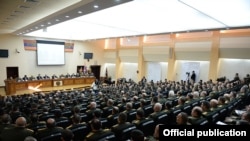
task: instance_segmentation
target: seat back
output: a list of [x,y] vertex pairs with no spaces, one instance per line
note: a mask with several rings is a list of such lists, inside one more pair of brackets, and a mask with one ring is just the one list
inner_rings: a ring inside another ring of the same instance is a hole
[[205,119],[198,124],[200,125],[208,125],[209,123],[210,122],[206,119]]
[[136,127],[143,132],[146,137],[148,136],[152,136],[154,132],[154,130],[152,129],[154,129],[156,124],[155,123],[153,119],[147,119],[143,121]]
[[81,125],[83,126],[79,126],[74,128],[69,129],[73,132],[74,136],[74,141],[83,141],[86,136],[89,132],[88,127],[87,129],[87,125]]
[[70,125],[70,121],[67,119],[62,120],[56,121],[56,126],[58,126],[64,128],[64,129]]
[[61,139],[61,135],[63,135],[59,132],[51,134],[48,136],[43,137],[39,140],[42,141],[60,141]]
[[134,111],[128,112],[127,115],[127,121],[130,122],[131,122],[136,119],[136,110]]
[[181,112],[183,111],[180,109],[174,109],[172,112],[171,116],[170,118],[169,116],[170,124],[176,124],[176,116]]
[[105,128],[109,128],[109,124],[107,118],[101,118],[100,120],[102,124],[102,128],[105,129]]
[[116,141],[116,138],[114,133],[112,132],[108,132],[110,133],[107,133],[103,135],[98,139],[96,140],[99,141]]
[[122,133],[121,136],[122,138],[121,139],[122,141],[126,141],[126,140],[130,139],[131,131],[137,128],[136,127],[136,126],[132,124],[132,125],[124,129],[123,129],[121,133]]
[[185,105],[182,110],[182,111],[187,113],[189,116],[191,113],[192,107],[190,106],[192,105]]
[[145,116],[146,117],[148,117],[152,112],[153,114],[153,109],[152,105],[148,105],[143,108]]
[[164,113],[159,113],[159,114],[155,116],[154,121],[156,125],[159,124],[166,124],[168,122],[168,118],[169,118],[167,113],[162,112]]
[[130,139],[130,134],[132,130],[136,129],[136,126],[133,124],[131,124],[125,127],[122,127],[122,128],[116,131],[115,132],[116,139],[120,141],[125,141],[129,139]]

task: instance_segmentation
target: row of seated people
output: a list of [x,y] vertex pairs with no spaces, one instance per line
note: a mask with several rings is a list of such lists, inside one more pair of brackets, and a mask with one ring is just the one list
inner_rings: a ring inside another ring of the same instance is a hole
[[[139,104],[139,101],[132,101],[133,105],[130,102],[130,104],[123,105],[127,102],[126,101],[121,104],[118,105],[120,111],[121,111],[125,110],[132,109],[132,105],[134,109],[135,108],[138,108],[140,103],[140,106],[145,106],[148,108],[144,109],[147,117],[149,113],[153,112],[152,108],[153,107],[149,105],[149,101],[148,101],[146,106],[146,102],[142,99]],[[111,113],[112,107],[114,103],[112,99],[109,99],[107,102],[107,107],[101,106],[102,109],[103,107],[104,112],[103,117],[106,117]],[[44,110],[46,110],[42,112],[48,113],[48,108],[50,107],[44,106],[39,106],[43,108],[41,110],[41,108],[37,110],[37,107],[33,107],[35,111]],[[186,100],[185,96],[183,99],[183,97],[181,98],[174,98],[176,99],[172,100],[172,103],[175,103],[176,100],[181,104],[182,99]],[[87,110],[86,105],[88,103],[83,104],[82,102],[81,107],[81,111],[84,112]],[[65,111],[66,111],[67,117],[69,117],[68,115],[72,114],[71,111],[72,110],[64,109],[62,110]],[[192,94],[188,94],[187,97],[187,99],[189,99],[191,98]],[[42,105],[46,104],[44,103],[45,101],[43,100],[42,99],[40,104]],[[95,104],[95,106],[91,106],[93,105],[91,103],[89,108],[92,109],[92,107],[94,107],[98,106]],[[13,111],[18,110],[17,107],[13,106]],[[54,108],[51,107],[50,111],[53,111]],[[87,120],[90,120],[91,115]],[[151,99],[154,100],[155,98],[155,97]],[[32,104],[35,106],[36,106],[36,104]],[[175,104],[171,104],[174,106],[175,106]],[[160,101],[161,100],[159,96]],[[186,101],[188,102],[190,100]],[[106,104],[106,102],[103,103]],[[131,120],[132,119],[128,120],[131,121]],[[100,104],[99,102],[98,105]],[[190,107],[189,110],[190,112]],[[41,120],[43,119],[42,117]],[[208,98],[210,98],[209,96]],[[196,101],[195,103],[197,103]],[[63,105],[62,103],[61,105]]]
[[[121,111],[122,111],[124,110],[124,105],[123,107],[121,103],[121,105],[119,104],[116,105],[120,108],[117,108]],[[87,98],[87,102],[89,103],[90,107],[88,107],[88,110],[92,109],[91,108],[91,106],[93,102],[92,103],[90,99],[88,99]],[[97,102],[98,104],[101,108],[103,111],[103,107],[101,107],[102,104],[101,103],[106,101],[104,100],[102,101]],[[95,101],[99,101],[97,100],[96,99],[102,98],[98,96],[100,95],[96,96],[93,96],[91,99],[93,99],[94,97]],[[87,116],[87,120],[83,120],[86,121],[90,121],[91,119],[91,113],[90,116]],[[81,101],[82,106],[81,104],[82,109],[84,105],[83,103],[87,104],[88,103],[86,103],[83,101]],[[148,105],[146,106],[151,107],[152,110],[153,108],[152,106],[156,104],[153,103],[152,105]],[[39,103],[42,108],[45,104],[46,103],[44,103]],[[54,108],[51,108],[54,106],[50,106],[51,110],[50,108],[51,112],[52,112]],[[62,95],[52,95],[52,97],[60,96]],[[127,108],[127,106],[128,105],[129,108],[130,106],[131,108],[131,104],[128,104],[126,104],[126,106]],[[87,113],[87,109],[86,109],[84,110],[83,110],[85,114]],[[61,98],[59,101],[63,99],[63,97],[58,97]],[[155,97],[151,97],[153,101],[154,98]],[[47,100],[50,100],[51,97],[47,97],[50,98]],[[96,106],[92,106],[95,107],[97,106],[95,103],[94,105],[96,105]],[[38,110],[40,109],[37,109],[34,111]],[[134,119],[136,118],[132,118],[132,120]],[[131,118],[129,121],[131,122]],[[126,111],[127,109],[125,107]],[[76,95],[72,96],[73,97]],[[80,97],[75,97],[78,98]],[[118,103],[120,102],[115,102]],[[87,96],[86,94],[85,96]],[[188,94],[187,96],[189,96]],[[158,105],[157,103],[156,105]],[[85,106],[87,106],[86,104]],[[44,109],[46,109],[45,107]],[[122,108],[123,110],[121,110]],[[107,113],[106,115],[108,115]],[[104,117],[106,117],[105,115]],[[131,117],[130,115],[129,117]],[[113,123],[112,125],[114,125]]]
[[28,77],[27,75],[25,75],[21,78],[17,78],[17,80],[18,82],[23,81],[38,80],[52,79],[67,78],[76,78],[81,77],[94,76],[94,74],[92,73],[71,73],[73,74],[66,73],[68,74],[63,75],[65,74],[62,74],[58,76],[54,74],[51,76],[50,76],[46,74],[43,76],[40,74],[39,74],[35,77],[36,76],[32,76]]
[[[139,129],[139,131],[142,131],[144,139],[144,135],[148,137],[147,135],[152,136],[155,127],[160,124],[165,124],[163,123],[159,123],[155,124],[152,118],[144,118],[144,110],[137,110],[136,119],[132,123],[127,121],[127,114],[123,112],[118,114],[117,123],[109,128],[104,128],[102,120],[96,115],[100,115],[100,111],[96,110],[94,113],[94,117],[87,123],[81,121],[81,116],[78,114],[74,114],[72,118],[72,124],[64,128],[57,125],[57,121],[53,118],[48,118],[45,123],[44,121],[40,122],[38,120],[38,116],[34,116],[34,121],[30,124],[26,125],[26,119],[23,117],[18,117],[15,122],[17,127],[16,127],[8,122],[4,123],[5,128],[0,132],[0,138],[2,141],[13,140],[11,141],[19,140],[23,139],[28,136],[34,136],[37,140],[42,141],[59,140],[62,136],[65,130],[70,130],[73,135],[72,137],[74,141],[86,140],[87,141],[95,141],[100,139],[113,140],[120,140],[124,141],[131,138],[131,134],[135,129]],[[196,105],[192,110],[191,115],[189,115],[185,112],[181,112],[176,115],[176,125],[192,125],[195,120],[199,119],[202,114],[202,108]],[[246,112],[242,116],[241,122],[243,121],[248,123],[250,126],[250,108],[248,108]],[[9,121],[11,117],[7,114],[2,116],[2,121]],[[157,109],[162,104],[156,103],[154,107]],[[35,126],[40,126],[41,128],[37,130],[33,130]],[[18,133],[14,136],[9,136],[14,134],[12,133]],[[155,116],[153,112],[150,117]]]
[[[117,115],[117,123],[112,125],[108,126],[107,122],[101,118],[101,113],[99,109],[95,109],[94,111],[93,109],[93,116],[91,120],[86,124],[87,123],[81,123],[81,116],[78,114],[73,114],[75,115],[71,118],[72,120],[71,126],[70,127],[68,122],[66,126],[63,126],[60,121],[66,120],[68,118],[58,117],[58,116],[59,111],[54,113],[57,115],[55,118],[55,125],[64,128],[70,129],[74,131],[76,131],[71,127],[76,124],[80,125],[75,127],[80,130],[81,128],[81,134],[77,136],[78,139],[80,135],[82,139],[83,138],[88,134],[90,133],[91,129],[91,123],[93,119],[99,119],[102,124],[102,128],[105,129],[111,129],[115,136],[115,138],[123,137],[119,134],[121,131],[119,132],[115,131],[115,127],[118,126],[119,121],[127,121],[127,116],[129,116],[125,111],[115,114],[113,117]],[[154,112],[148,116],[150,117],[145,119],[144,114],[144,110],[140,109],[139,108],[136,112],[136,119],[132,121],[132,125],[131,122],[126,122],[126,124],[123,124],[122,129],[128,129],[128,130],[125,131],[130,131],[129,129],[135,129],[135,128],[139,129],[143,131],[145,135],[152,135],[152,130],[147,130],[153,128],[158,124],[165,124],[167,120],[163,115],[167,115],[165,114],[160,114],[167,112],[167,110],[161,111],[162,105],[159,103],[155,103],[154,106]],[[187,117],[188,114],[184,111],[179,112],[176,116],[176,124],[180,125],[183,124],[198,124],[194,122],[197,121],[201,119],[202,114],[206,113],[206,115],[208,111],[203,111],[204,107],[209,107],[208,101],[203,100],[202,102],[201,100],[201,107],[197,106],[193,107],[191,114]],[[36,127],[46,128],[46,125],[44,121],[42,122],[38,122],[38,117],[37,115],[33,117],[32,118],[32,123],[25,127],[32,129],[38,135],[36,135],[39,139],[44,137],[46,135],[40,135],[39,131]],[[128,139],[129,138],[129,134],[127,134],[124,138]],[[162,120],[157,122],[155,121],[156,117],[158,117],[157,121],[158,120]],[[118,111],[118,107],[114,108],[116,107],[112,108],[117,110],[115,111]],[[52,118],[48,118],[46,121],[48,122]],[[218,100],[223,99],[221,96]],[[92,133],[90,135],[86,137],[91,137]],[[248,116],[248,121],[250,121],[249,118]],[[178,108],[180,107],[177,104]],[[126,105],[130,105],[130,102],[129,104]]]
[[[40,141],[60,141],[66,131],[70,131],[72,135],[72,140],[68,141],[84,141],[82,140],[89,141],[106,140],[113,141],[120,140],[124,141],[129,139],[133,139],[132,132],[136,130],[140,132],[140,137],[136,136],[135,141],[144,141],[144,133],[140,130],[133,124],[129,122],[126,122],[127,116],[125,113],[121,112],[117,120],[117,124],[113,126],[109,129],[105,129],[102,127],[102,123],[100,119],[94,118],[87,123],[81,121],[81,115],[75,114],[72,119],[73,123],[69,126],[65,128],[58,126],[56,120],[53,118],[48,118],[45,122],[41,122],[37,121],[31,124],[27,124],[26,117],[18,117],[15,122],[15,125],[8,122],[4,124],[5,127],[1,129],[0,138],[1,141],[25,141],[25,138],[31,136]],[[4,114],[2,118],[3,121],[9,121],[11,117],[7,114]],[[38,126],[38,125],[42,128],[35,130],[30,127]]]

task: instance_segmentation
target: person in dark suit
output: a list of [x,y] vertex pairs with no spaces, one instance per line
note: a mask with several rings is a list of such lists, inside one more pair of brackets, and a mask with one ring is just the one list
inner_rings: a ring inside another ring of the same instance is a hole
[[71,76],[68,72],[65,76],[67,78],[71,78]]
[[91,120],[93,117],[93,115],[94,111],[98,110],[101,111],[102,114],[102,110],[98,108],[97,107],[97,103],[95,102],[91,102],[89,106],[89,108],[86,112],[87,116],[87,121]]
[[57,128],[56,123],[54,118],[49,118],[46,122],[46,128],[40,129],[38,131],[36,135],[37,140],[38,139],[42,139],[41,138],[49,136],[56,133],[60,133],[58,134],[62,133],[63,129],[62,127],[58,127]]
[[190,82],[195,83],[196,81],[196,75],[195,71],[192,71],[191,77],[190,77],[192,81]]
[[190,125],[190,123],[188,123],[188,114],[184,112],[180,112],[176,117],[176,124],[179,125]]
[[45,79],[50,79],[50,77],[49,76],[45,74],[46,75],[42,78]]
[[112,114],[110,114],[107,118],[109,124],[109,128],[116,124],[117,124],[117,120],[119,115],[119,108],[116,106],[114,106],[112,110]]
[[144,133],[140,130],[136,129],[132,131],[131,134],[131,141],[144,141],[145,140],[144,135]]
[[127,118],[128,122],[132,122],[136,117],[136,113],[135,115],[136,112],[136,109],[133,108],[133,106],[132,102],[127,102],[126,104],[126,108],[123,112],[127,114]]
[[52,79],[58,79],[58,75],[57,77],[54,73],[52,76]]
[[83,120],[82,119],[80,115],[78,114],[74,114],[72,118],[72,124],[65,129],[71,130],[74,134],[74,141],[80,141],[84,140],[84,139],[89,132],[90,132],[88,128],[86,123],[81,121]]
[[47,127],[46,126],[46,122],[44,121],[39,121],[39,119],[37,113],[33,113],[30,117],[30,121],[31,121],[26,127],[32,130],[36,133],[39,129]]
[[123,112],[122,111],[119,115],[118,120],[118,124],[115,125],[111,127],[111,131],[114,132],[117,139],[118,140],[122,140],[122,138],[121,131],[126,128],[130,126],[131,126],[132,123],[128,122],[127,121],[127,114]]
[[29,79],[30,78],[26,75],[24,75],[23,80],[24,81],[28,81]]
[[13,123],[12,125],[11,122],[12,124],[11,118],[9,114],[3,114],[1,118],[0,131],[0,135],[1,133],[4,129],[6,129],[14,127]]
[[138,109],[140,110],[137,110],[136,115],[136,119],[131,122],[136,125],[137,129],[138,127],[142,121],[146,119],[144,115],[144,111],[142,109]]
[[202,108],[200,106],[196,106],[192,108],[192,111],[190,116],[188,116],[188,122],[193,125],[197,124],[197,120],[198,122],[202,117],[203,119],[202,112]]
[[1,134],[0,139],[2,141],[23,141],[26,137],[31,136],[35,135],[34,134],[34,131],[26,128],[27,121],[26,120],[24,117],[21,117],[17,118],[17,119],[15,123],[15,127],[7,129],[4,129]]
[[102,127],[102,124],[100,120],[98,119],[95,119],[91,120],[91,131],[86,137],[84,141],[95,141],[99,139],[106,134],[107,134],[107,135],[112,133],[110,129],[104,129],[100,128]]
[[155,104],[153,108],[154,112],[149,115],[149,119],[150,118],[154,119],[159,113],[161,113],[162,108],[162,104],[158,102],[156,103]]
[[114,101],[112,99],[108,99],[107,103],[106,101],[107,105],[107,106],[103,108],[103,117],[105,117],[109,116],[112,112]]
[[38,73],[37,80],[42,80],[44,78],[39,74]]
[[73,141],[74,135],[72,131],[68,129],[64,129],[62,132],[61,141]]

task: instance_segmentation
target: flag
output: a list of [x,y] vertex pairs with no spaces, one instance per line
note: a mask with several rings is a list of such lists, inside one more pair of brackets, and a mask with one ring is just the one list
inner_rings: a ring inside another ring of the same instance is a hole
[[36,40],[23,40],[24,45],[24,49],[27,50],[36,50]]
[[85,64],[83,72],[86,73],[87,73],[87,66]]
[[108,77],[108,71],[106,67],[106,70],[105,75],[107,79]]
[[73,52],[74,47],[74,43],[65,43],[65,52]]

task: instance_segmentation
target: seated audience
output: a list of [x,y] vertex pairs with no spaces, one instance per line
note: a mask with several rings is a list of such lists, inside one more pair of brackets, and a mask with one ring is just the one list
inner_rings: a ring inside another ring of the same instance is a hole
[[96,141],[106,134],[110,134],[112,132],[108,129],[102,129],[102,125],[101,121],[97,119],[93,119],[92,121],[91,119],[91,132],[86,136],[85,141]]
[[111,127],[111,131],[114,132],[117,139],[118,140],[122,140],[123,137],[121,135],[121,131],[126,128],[132,125],[130,124],[132,123],[127,122],[127,114],[122,112],[119,114],[118,120],[118,124],[114,125]]
[[188,123],[188,114],[184,112],[179,113],[176,117],[176,121],[177,125],[190,125],[190,123]]
[[18,117],[15,122],[15,127],[11,128],[5,128],[2,132],[0,138],[1,141],[23,141],[26,137],[31,136],[32,136],[34,135],[34,131],[27,128],[26,129],[27,122],[25,118],[23,117]]
[[12,125],[12,120],[9,114],[4,114],[1,116],[0,129],[0,135],[1,133],[4,129],[6,129],[14,127],[13,123]]
[[36,138],[39,139],[43,138],[44,137],[50,136],[54,134],[62,134],[63,128],[61,127],[56,126],[56,122],[54,118],[49,118],[46,122],[46,128],[40,129],[38,131],[36,135]]
[[131,132],[131,141],[144,141],[145,137],[144,138],[144,133],[140,130],[136,129],[132,131]]

